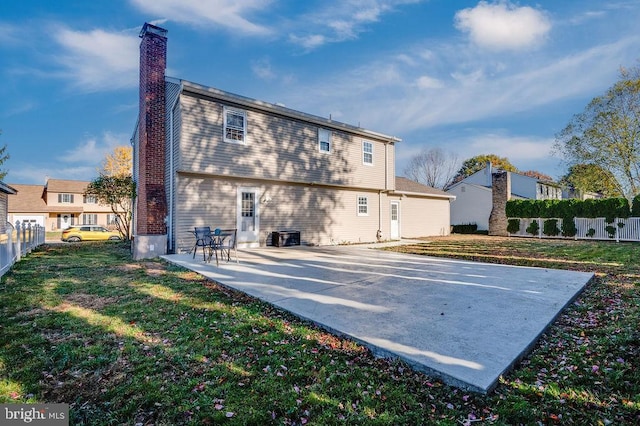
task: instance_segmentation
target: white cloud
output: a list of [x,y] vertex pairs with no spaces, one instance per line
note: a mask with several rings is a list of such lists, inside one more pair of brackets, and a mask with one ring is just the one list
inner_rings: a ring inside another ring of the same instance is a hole
[[251,62],[251,66],[252,72],[258,77],[263,80],[274,80],[277,76],[272,67],[270,60],[266,58],[265,58]]
[[425,75],[418,77],[416,82],[417,86],[421,89],[436,89],[444,87],[444,84],[439,79],[435,78]]
[[194,25],[198,27],[212,26],[229,30],[236,34],[255,35],[266,35],[272,32],[269,28],[251,21],[246,16],[255,11],[268,10],[272,0],[245,0],[241,1],[233,0],[130,0],[131,3],[145,13],[156,15],[169,20]]
[[110,32],[100,29],[93,30],[86,32],[72,30],[63,26],[53,31],[55,41],[63,48],[62,52],[56,54],[55,59],[63,69],[53,75],[68,79],[72,85],[84,91],[91,92],[124,88],[137,86],[138,79],[139,55],[138,51],[139,39],[132,34],[128,33]]
[[93,171],[100,165],[107,155],[113,152],[115,147],[120,146],[129,146],[129,137],[124,134],[117,134],[107,131],[100,138],[90,137],[62,155],[58,157],[58,161],[66,163],[80,163],[84,165],[92,167]]
[[507,1],[501,1],[497,3],[489,3],[482,0],[476,7],[464,9],[455,14],[455,24],[456,28],[469,34],[472,42],[479,46],[493,50],[518,50],[538,45],[544,40],[551,28],[551,24],[545,13],[527,6],[519,7]]
[[418,3],[423,0],[335,0],[322,2],[323,8],[309,13],[296,19],[299,23],[300,29],[291,33],[288,39],[293,43],[301,46],[307,50],[311,50],[328,43],[335,43],[355,39],[372,24],[380,21],[383,15],[392,12],[399,7],[408,4]]
[[294,34],[290,34],[289,37],[290,42],[302,46],[306,50],[312,50],[323,45],[329,41],[325,36],[318,34],[307,35],[303,36],[299,36]]
[[0,22],[0,46],[15,47],[21,43],[20,31],[18,27],[5,23]]
[[491,153],[507,158],[512,162],[536,160],[537,159],[546,159],[550,157],[551,148],[554,142],[554,138],[545,138],[522,136],[512,136],[499,133],[487,133],[474,136],[465,141],[461,141],[459,146],[462,151],[470,153],[470,156]]

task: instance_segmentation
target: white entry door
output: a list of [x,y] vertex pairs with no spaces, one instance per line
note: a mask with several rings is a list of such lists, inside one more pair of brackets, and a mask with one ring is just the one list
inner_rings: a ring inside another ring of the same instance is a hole
[[237,222],[238,234],[237,233],[238,246],[243,247],[259,247],[259,190],[255,188],[240,187],[238,190],[237,213],[238,212]]
[[399,240],[400,238],[399,207],[400,209],[399,202],[395,201],[390,203],[390,216],[391,220],[390,225],[390,240]]

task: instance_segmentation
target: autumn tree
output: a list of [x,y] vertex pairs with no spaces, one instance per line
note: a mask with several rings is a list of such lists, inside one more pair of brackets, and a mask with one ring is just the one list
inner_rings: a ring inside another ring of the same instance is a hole
[[598,193],[607,198],[612,197],[619,197],[623,196],[622,189],[618,184],[616,179],[610,172],[595,164],[577,164],[570,167],[567,173],[560,179],[560,183],[573,190],[584,192],[593,192]]
[[98,171],[100,175],[109,176],[127,176],[132,175],[133,157],[133,151],[131,146],[117,146],[112,153],[108,154],[103,161]]
[[[6,144],[0,148],[0,165],[4,164],[10,157],[7,151],[7,146]],[[4,179],[8,173],[8,170],[0,170],[0,181]],[[0,134],[2,133],[0,130]]]
[[485,168],[488,162],[491,162],[492,167],[503,170],[513,172],[518,172],[518,169],[505,157],[501,157],[495,154],[482,154],[470,158],[464,161],[454,177],[454,182],[458,182],[467,177]]
[[538,171],[534,170],[527,170],[529,171],[524,171],[518,172],[521,174],[538,180],[543,181],[553,182],[553,178],[550,176]]
[[434,188],[443,189],[450,185],[456,172],[459,163],[457,155],[446,152],[439,148],[424,148],[421,152],[413,156],[408,164],[404,169],[404,173],[407,178]]
[[113,214],[116,216],[116,227],[125,240],[129,239],[131,235],[131,229],[133,209],[133,204],[136,194],[136,186],[132,176],[106,176],[102,175],[89,183],[85,191],[85,195],[92,195],[96,197],[99,203],[109,205]]
[[[604,95],[596,97],[585,107],[584,111],[574,116],[568,125],[556,135],[556,140],[553,151],[561,156],[569,167],[584,164],[597,166],[615,179],[616,187],[629,201],[640,192],[640,67],[629,69],[621,69],[619,79]],[[596,179],[596,175],[587,174]]]
[[96,197],[99,202],[110,206],[112,212],[116,218],[116,227],[126,241],[130,238],[132,230],[133,203],[136,195],[136,185],[132,175],[132,147],[120,146],[115,148],[113,153],[107,155],[102,163],[102,167],[99,171],[99,177],[90,182],[85,191],[85,195],[92,195]]

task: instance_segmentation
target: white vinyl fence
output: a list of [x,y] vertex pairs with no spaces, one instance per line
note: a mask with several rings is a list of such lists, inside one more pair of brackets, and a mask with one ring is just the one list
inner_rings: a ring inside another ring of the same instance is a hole
[[[514,233],[509,233],[510,236],[542,238],[555,238],[576,239],[621,241],[640,241],[640,217],[632,217],[630,218],[617,218],[611,223],[607,223],[605,218],[575,218],[574,220],[577,230],[576,236],[570,237],[564,237],[561,232],[555,236],[549,236],[544,234],[544,222],[550,218],[520,218],[520,228],[518,232]],[[530,224],[536,221],[538,222],[538,232],[534,235],[526,231]],[[562,226],[563,220],[556,217],[558,229],[562,230]]]
[[4,275],[11,267],[15,262],[19,261],[21,257],[26,255],[34,249],[45,242],[45,228],[39,225],[25,224],[17,221],[14,227],[11,223],[7,223],[6,234],[0,234],[0,277]]

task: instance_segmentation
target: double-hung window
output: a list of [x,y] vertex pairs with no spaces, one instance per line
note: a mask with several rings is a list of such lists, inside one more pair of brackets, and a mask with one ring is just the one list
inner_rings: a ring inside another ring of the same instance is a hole
[[246,112],[244,111],[224,107],[224,142],[240,143],[243,144],[246,142]]
[[97,198],[95,195],[85,195],[84,198],[84,203],[87,204],[96,204],[98,203]]
[[368,197],[364,196],[358,196],[357,203],[358,204],[357,209],[358,207],[357,214],[359,216],[368,216]]
[[331,151],[331,131],[324,129],[318,129],[318,135],[319,151],[322,152],[330,153]]
[[83,224],[90,225],[96,225],[97,223],[97,214],[83,214],[82,220],[83,222]]
[[368,165],[373,165],[373,143],[368,141],[363,141],[362,147],[363,157],[363,164]]
[[74,201],[74,196],[73,194],[65,193],[59,193],[58,196],[58,203],[73,203]]

